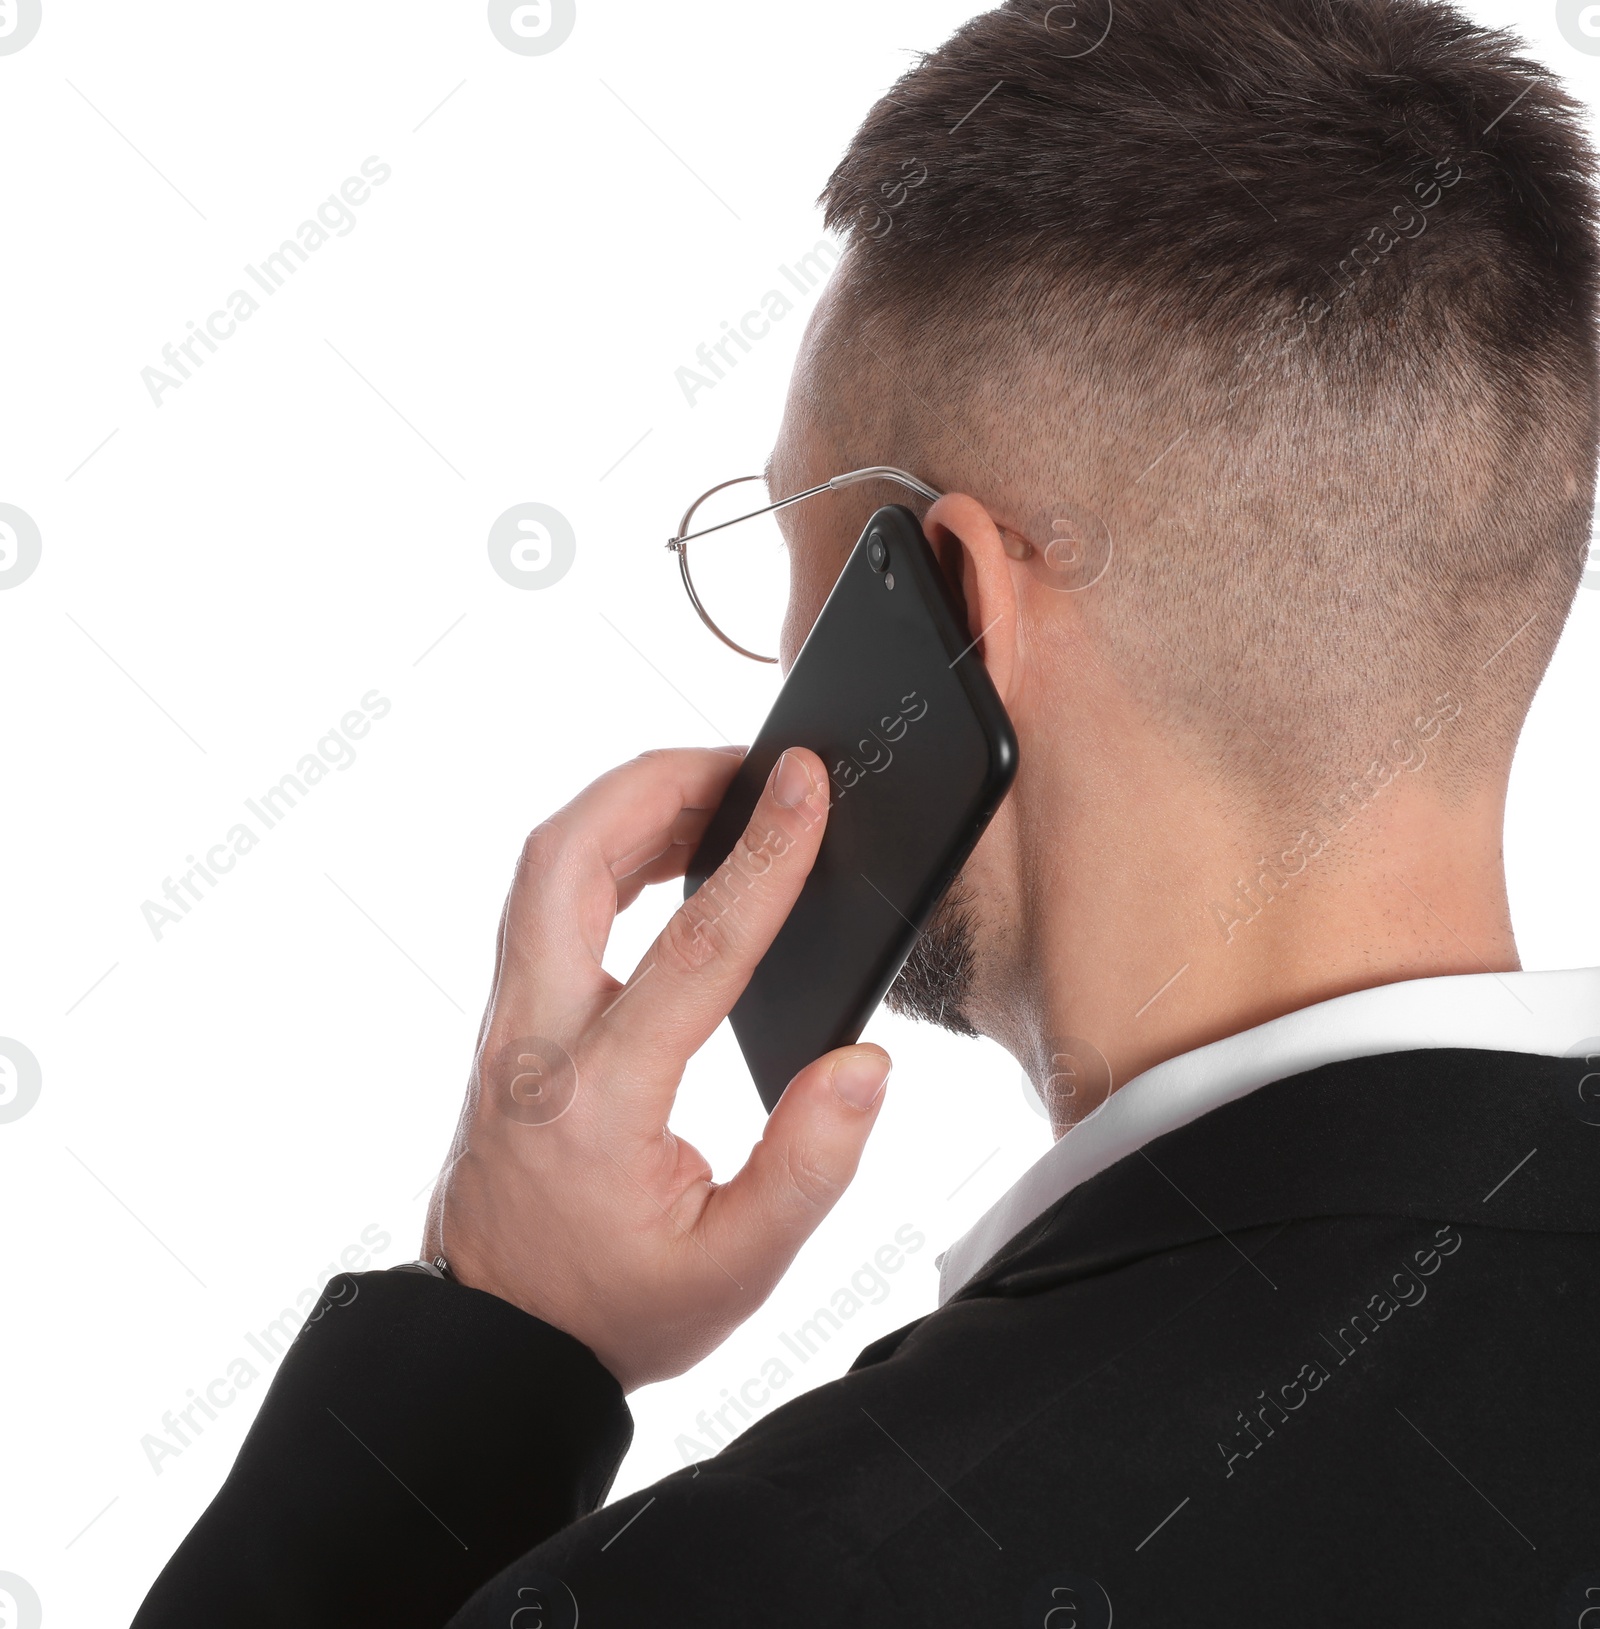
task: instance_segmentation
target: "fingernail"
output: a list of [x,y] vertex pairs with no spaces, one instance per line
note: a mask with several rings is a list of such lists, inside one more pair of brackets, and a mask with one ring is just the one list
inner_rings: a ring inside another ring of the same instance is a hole
[[872,1107],[882,1093],[892,1067],[889,1059],[880,1052],[863,1051],[850,1054],[839,1061],[833,1072],[833,1085],[839,1096],[854,1109],[863,1110]]
[[780,758],[773,775],[772,783],[774,800],[780,807],[793,808],[800,806],[809,796],[813,788],[812,778],[806,764],[791,752],[787,750]]

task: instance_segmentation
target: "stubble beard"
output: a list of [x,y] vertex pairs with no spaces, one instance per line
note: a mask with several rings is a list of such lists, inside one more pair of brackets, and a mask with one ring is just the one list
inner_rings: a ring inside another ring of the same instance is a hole
[[976,923],[972,892],[960,873],[934,910],[884,999],[887,1007],[898,1015],[936,1025],[961,1036],[974,1036],[979,1033],[970,1018],[977,970]]

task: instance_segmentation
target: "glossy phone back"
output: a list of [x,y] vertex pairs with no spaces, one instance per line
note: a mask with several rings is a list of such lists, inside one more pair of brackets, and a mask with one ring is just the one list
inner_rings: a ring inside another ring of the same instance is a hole
[[[812,748],[829,768],[831,806],[820,852],[798,901],[729,1017],[768,1112],[796,1072],[819,1055],[856,1040],[1009,787],[1018,765],[1015,734],[916,518],[907,508],[892,504],[874,513],[839,577],[761,730],[699,846],[686,877],[685,897],[716,871],[743,832],[778,756],[791,745]],[[738,900],[717,898],[717,909],[738,909]]]

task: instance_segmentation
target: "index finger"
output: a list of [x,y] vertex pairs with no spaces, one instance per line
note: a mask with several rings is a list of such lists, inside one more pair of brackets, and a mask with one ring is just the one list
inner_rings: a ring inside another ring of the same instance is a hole
[[608,1060],[605,1074],[631,1082],[634,1100],[648,1104],[647,1114],[664,1119],[685,1063],[729,1012],[799,897],[821,842],[828,809],[828,778],[820,757],[805,749],[791,748],[779,759],[739,841],[722,865],[674,914],[627,985],[607,1009],[599,1039]]
[[647,753],[605,774],[531,832],[523,845],[506,908],[497,989],[508,977],[546,987],[571,988],[575,972],[589,979],[598,973],[617,902],[617,883],[650,856],[672,848],[675,828],[686,811],[715,809],[740,763],[739,749],[666,749]]

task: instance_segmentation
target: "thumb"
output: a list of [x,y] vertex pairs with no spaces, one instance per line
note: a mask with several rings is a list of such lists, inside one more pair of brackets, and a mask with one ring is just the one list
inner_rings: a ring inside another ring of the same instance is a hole
[[839,1049],[811,1063],[792,1079],[769,1118],[763,1136],[740,1171],[729,1182],[715,1189],[702,1219],[709,1251],[719,1259],[738,1258],[733,1270],[764,1297],[852,1181],[881,1105],[892,1061],[882,1048],[868,1044]]

